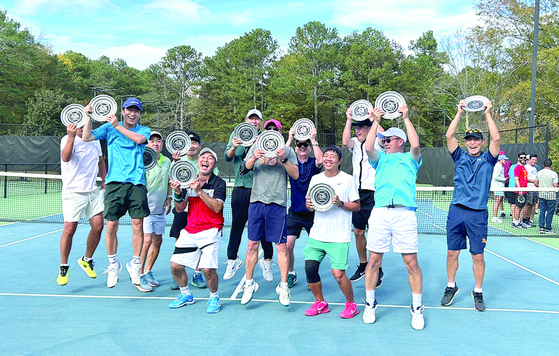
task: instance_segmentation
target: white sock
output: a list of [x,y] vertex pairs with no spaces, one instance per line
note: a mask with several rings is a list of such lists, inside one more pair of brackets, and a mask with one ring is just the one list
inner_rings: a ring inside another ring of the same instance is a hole
[[447,287],[451,288],[455,288],[456,284],[455,282],[448,282],[447,285]]
[[180,287],[180,289],[181,293],[186,294],[191,294],[191,293],[187,284],[185,287]]
[[218,292],[217,290],[215,293],[210,293],[210,298],[219,297]]
[[245,282],[246,286],[250,286],[254,284],[254,279],[247,279]]
[[287,287],[288,286],[287,282],[280,282],[280,288]]
[[420,307],[421,307],[422,295],[423,294],[418,294],[412,293],[412,306],[414,310]]
[[295,271],[292,271],[288,272],[288,274],[295,275],[296,274]]
[[85,255],[82,257],[83,261],[88,262],[92,260],[92,258],[86,257]]
[[482,288],[476,288],[478,287],[474,288],[474,292],[477,293],[482,293]]
[[110,264],[116,264],[118,262],[117,257],[117,255],[115,254],[111,255],[107,255],[109,263]]
[[136,264],[140,264],[140,256],[133,256],[131,262],[131,263]]
[[366,302],[372,306],[374,305],[375,297],[375,290],[366,290]]

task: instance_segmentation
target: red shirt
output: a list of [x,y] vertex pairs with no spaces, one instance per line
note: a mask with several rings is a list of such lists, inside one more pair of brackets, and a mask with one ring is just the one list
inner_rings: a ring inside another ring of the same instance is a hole
[[[186,231],[193,234],[214,228],[222,229],[224,224],[223,211],[216,213],[206,205],[200,197],[196,196],[190,196],[188,199],[189,205],[188,210]],[[211,197],[225,202],[226,196],[226,184],[224,180],[216,176],[212,173],[211,177],[204,185],[202,189]]]
[[[514,177],[519,179],[519,185],[516,185],[516,178],[515,181],[515,186],[522,187],[527,187],[528,178],[528,174],[526,169],[523,165],[519,164],[515,167],[514,172]],[[526,192],[519,192],[517,193],[523,194]]]

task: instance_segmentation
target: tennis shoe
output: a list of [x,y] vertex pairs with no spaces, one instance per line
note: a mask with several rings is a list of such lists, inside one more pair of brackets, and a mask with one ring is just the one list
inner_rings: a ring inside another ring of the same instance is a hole
[[526,228],[525,224],[518,222],[519,223],[514,223],[513,221],[512,226],[514,228],[520,229],[524,229]]
[[258,259],[258,264],[262,270],[263,273],[263,277],[266,281],[271,282],[273,281],[273,273],[272,266],[273,268],[273,263],[270,259],[270,261],[263,259]]
[[355,302],[346,301],[344,310],[341,312],[340,317],[345,319],[349,319],[359,314],[359,311]]
[[287,278],[287,280],[288,288],[292,288],[296,283],[297,281],[297,275],[295,272],[294,274],[288,273]]
[[556,235],[557,233],[557,232],[551,229],[546,229],[546,234]]
[[203,289],[203,288],[207,288],[207,285],[204,280],[203,276],[201,272],[195,272],[192,279],[191,284],[192,286]]
[[189,305],[194,304],[194,299],[192,294],[190,293],[180,293],[176,298],[176,299],[169,304],[169,308],[174,309],[180,308],[186,305]]
[[160,282],[157,281],[154,277],[152,271],[149,271],[145,273],[145,278],[147,282],[150,286],[155,287],[160,286]]
[[373,304],[373,305],[364,300],[365,306],[364,312],[363,315],[363,321],[368,324],[370,324],[374,323],[376,319],[375,312],[377,307],[377,303],[376,298]]
[[506,214],[503,212],[501,212],[500,217],[501,218],[503,219],[506,218]]
[[358,265],[358,267],[355,273],[350,277],[350,281],[353,282],[355,282],[359,280],[365,276],[366,264],[367,263]]
[[127,271],[129,272],[131,281],[135,286],[139,286],[141,283],[141,274],[140,269],[141,271],[141,265],[139,264],[132,264],[130,260],[126,265]]
[[379,267],[379,271],[377,283],[375,288],[379,288],[382,284],[383,283],[384,275],[382,268],[383,267]]
[[474,291],[473,290],[471,294],[474,302],[474,309],[480,312],[484,312],[486,308],[485,305],[484,299],[483,298],[483,294],[480,292],[478,293]]
[[69,266],[62,266],[62,264],[59,268],[59,273],[57,279],[57,283],[61,286],[66,285],[68,282],[68,274]]
[[493,217],[491,220],[492,223],[499,223],[499,224],[503,222],[500,218],[496,217]]
[[316,302],[312,304],[310,308],[305,311],[305,315],[310,316],[315,316],[319,314],[324,314],[329,312],[330,311],[327,300],[324,301],[316,300]]
[[146,277],[146,275],[141,275],[140,279],[140,283],[139,285],[135,285],[139,291],[144,292],[150,292],[153,290],[152,286],[148,284]]
[[119,274],[120,274],[122,270],[122,266],[118,261],[115,263],[109,264],[108,268],[101,274],[107,274],[107,287],[109,288],[113,288],[118,282],[119,278]]
[[279,301],[281,305],[286,306],[286,307],[290,305],[290,298],[291,300],[290,289],[286,286],[281,287],[278,283],[278,285],[276,288],[276,292],[279,296]]
[[455,287],[449,287],[445,288],[445,290],[443,296],[441,300],[441,305],[446,306],[448,306],[452,304],[453,300],[460,290],[458,286],[455,283]]
[[220,297],[210,297],[206,305],[207,311],[207,313],[216,313],[220,311],[221,309]]
[[547,229],[543,228],[540,228],[539,231],[540,234],[547,234]]
[[243,295],[241,299],[241,304],[243,305],[248,303],[252,300],[253,293],[257,291],[259,287],[259,285],[255,282],[251,285],[250,286],[246,285],[246,281],[245,283]]
[[223,280],[228,280],[232,278],[239,269],[243,266],[243,261],[238,257],[234,260],[230,260],[230,258],[227,262],[227,267],[223,277]]
[[92,278],[96,278],[98,276],[97,275],[93,268],[94,268],[94,263],[92,259],[87,262],[82,257],[77,260],[77,262],[81,269],[85,272],[88,277]]
[[423,315],[424,307],[424,306],[417,307],[415,310],[413,307],[413,305],[410,309],[412,315],[412,319],[411,324],[413,329],[417,330],[421,330],[424,328],[425,324]]

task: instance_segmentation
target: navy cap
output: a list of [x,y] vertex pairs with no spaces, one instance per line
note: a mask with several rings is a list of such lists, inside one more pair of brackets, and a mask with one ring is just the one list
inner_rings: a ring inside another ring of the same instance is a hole
[[192,131],[188,131],[187,133],[191,140],[192,141],[196,141],[200,143],[201,143],[201,139],[199,135],[196,132]]
[[135,98],[129,98],[123,103],[122,108],[123,109],[133,106],[139,107],[140,111],[144,111],[143,110],[142,102],[139,99]]
[[371,123],[370,119],[366,119],[361,121],[356,121],[351,124],[351,126],[356,126],[360,127],[367,126],[372,126],[372,121]]

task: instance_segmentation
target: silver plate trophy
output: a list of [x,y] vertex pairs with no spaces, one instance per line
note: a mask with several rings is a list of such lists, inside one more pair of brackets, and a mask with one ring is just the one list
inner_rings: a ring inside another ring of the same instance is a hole
[[333,205],[333,199],[335,192],[333,188],[329,185],[325,183],[320,183],[311,187],[308,194],[311,199],[313,206],[314,210],[319,211],[325,211],[330,209]]
[[388,91],[383,93],[378,96],[375,102],[375,108],[379,108],[386,113],[382,116],[386,119],[395,119],[401,116],[399,110],[406,102],[403,96],[397,92],[393,91]]
[[272,130],[268,130],[260,134],[256,142],[256,149],[260,149],[264,151],[264,157],[276,157],[276,151],[281,148],[285,147],[285,141],[282,135],[278,131]]
[[237,125],[234,131],[234,136],[242,141],[241,146],[248,147],[252,146],[254,140],[258,134],[258,131],[255,126],[249,123],[245,122]]
[[471,112],[476,112],[485,110],[485,108],[484,104],[490,100],[487,97],[479,95],[474,95],[476,96],[471,96],[465,99],[466,105],[462,108],[466,111]]
[[91,100],[89,104],[92,110],[91,117],[94,120],[98,122],[105,122],[107,116],[116,114],[117,108],[117,104],[115,100],[111,96],[107,95],[98,95]]
[[169,176],[169,180],[176,181],[180,183],[180,188],[189,188],[190,182],[197,178],[197,171],[194,165],[187,161],[176,161],[171,164]]
[[83,127],[86,124],[87,116],[83,106],[79,104],[70,104],[63,109],[60,116],[62,122],[65,126],[69,126],[70,124],[75,123],[77,128]]
[[180,151],[180,155],[183,156],[187,153],[191,145],[191,141],[189,136],[183,131],[175,131],[168,135],[165,141],[166,147],[171,154],[175,151]]
[[359,121],[363,121],[369,118],[368,113],[370,109],[373,109],[373,106],[368,100],[362,99],[355,101],[350,105],[350,107],[352,114],[352,120]]
[[296,121],[293,126],[294,130],[294,134],[293,137],[297,140],[303,141],[306,140],[310,139],[310,132],[315,128],[314,124],[310,119],[306,118],[301,118]]
[[148,171],[152,169],[156,166],[158,160],[158,156],[156,152],[150,147],[146,146],[144,150],[143,156],[144,166],[145,170]]

